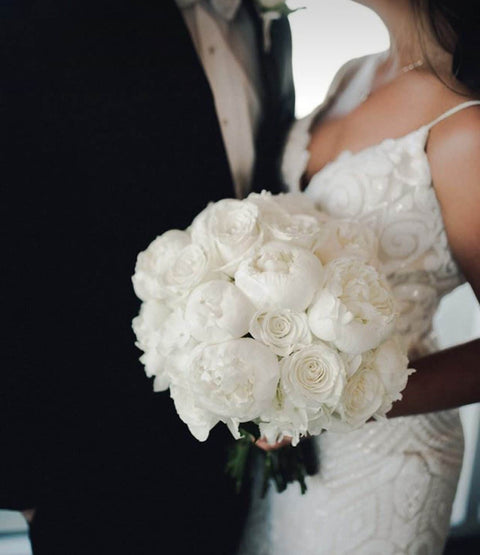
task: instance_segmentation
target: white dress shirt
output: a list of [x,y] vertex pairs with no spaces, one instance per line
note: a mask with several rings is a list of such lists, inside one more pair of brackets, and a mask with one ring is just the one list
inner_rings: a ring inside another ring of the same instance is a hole
[[242,198],[250,189],[255,161],[255,140],[261,113],[261,87],[260,64],[258,57],[254,24],[243,4],[236,9],[233,17],[224,17],[212,7],[211,0],[177,0],[213,93],[216,109],[237,195]]

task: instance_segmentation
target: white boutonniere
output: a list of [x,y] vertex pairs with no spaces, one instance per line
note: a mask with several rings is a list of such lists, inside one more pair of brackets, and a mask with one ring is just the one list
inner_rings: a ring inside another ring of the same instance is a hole
[[271,47],[271,26],[273,21],[282,17],[283,16],[288,16],[293,13],[304,8],[291,9],[288,5],[286,1],[272,0],[254,0],[263,22],[264,40],[264,45],[265,51],[269,51]]

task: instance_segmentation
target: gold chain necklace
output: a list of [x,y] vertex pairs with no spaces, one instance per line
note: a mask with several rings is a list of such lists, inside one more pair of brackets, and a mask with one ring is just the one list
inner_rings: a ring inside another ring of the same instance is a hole
[[[424,60],[420,59],[416,61],[411,63],[404,66],[399,69],[399,73],[389,82],[391,82],[400,76],[420,67],[424,65]],[[361,98],[361,102],[363,103],[364,102],[369,98],[373,91],[369,90],[364,93]]]

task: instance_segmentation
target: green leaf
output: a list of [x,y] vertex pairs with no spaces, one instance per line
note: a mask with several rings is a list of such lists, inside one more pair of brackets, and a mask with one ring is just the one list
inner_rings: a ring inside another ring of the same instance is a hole
[[288,16],[296,12],[307,8],[303,7],[293,9],[289,8],[286,2],[280,2],[270,7],[266,7],[259,1],[261,0],[256,0],[257,7],[261,14],[273,13],[277,13],[282,16]]

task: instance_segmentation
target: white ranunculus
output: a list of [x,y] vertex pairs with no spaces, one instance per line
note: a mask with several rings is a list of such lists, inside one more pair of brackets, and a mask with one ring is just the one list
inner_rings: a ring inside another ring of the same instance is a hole
[[195,339],[201,342],[213,343],[242,337],[248,333],[250,321],[254,313],[255,309],[248,298],[233,284],[227,281],[215,280],[200,285],[192,292],[188,299],[185,314],[185,318],[191,333]]
[[147,249],[138,255],[134,275],[132,279],[136,294],[142,300],[158,299],[158,300],[178,297],[182,298],[205,278],[209,269],[207,257],[202,247],[191,242],[190,236],[187,232],[176,230],[171,230],[158,237],[149,245]]
[[377,262],[378,244],[378,240],[373,230],[358,222],[354,222],[346,220],[338,220],[332,219],[321,226],[321,232],[318,237],[317,241],[312,250],[324,265],[337,258],[344,257],[348,257],[357,258],[367,263],[375,265]]
[[316,291],[320,285],[323,273],[322,265],[314,255],[305,249],[280,242],[270,242],[261,247],[253,257],[241,263],[235,275],[235,284],[239,287],[258,309],[266,311],[286,308],[300,312],[305,310],[311,302]]
[[280,356],[287,356],[293,352],[310,344],[312,340],[312,337],[308,325],[306,314],[297,312],[287,309],[282,309],[265,312],[257,312],[252,319],[250,325],[250,333],[256,340],[260,341],[266,345],[276,354]]
[[331,342],[341,351],[351,354],[359,354],[376,347],[390,336],[394,328],[396,316],[394,299],[385,280],[379,275],[375,268],[354,258],[339,258],[326,265],[323,287],[317,295],[308,312],[309,324],[313,333],[322,340]]
[[341,397],[345,381],[345,368],[343,360],[337,352],[326,344],[322,343],[316,343],[297,352],[283,359],[281,363],[281,387],[286,397],[297,407],[311,409],[317,413],[321,411],[332,412],[336,407]]
[[249,338],[243,338],[212,345],[201,344],[193,351],[188,370],[188,383],[196,405],[226,423],[234,436],[239,439],[238,423],[254,420],[269,409],[275,396],[279,378],[279,370],[277,358],[267,347]]
[[219,422],[219,419],[207,411],[201,408],[196,404],[195,399],[188,387],[184,387],[173,384],[170,388],[170,395],[174,402],[177,413],[181,419],[188,427],[193,436],[198,440],[202,442],[206,441],[212,428]]
[[190,228],[193,242],[203,247],[206,251],[212,264],[219,270],[233,276],[241,260],[250,255],[262,243],[262,228],[259,221],[259,208],[253,203],[246,200],[225,199],[211,204],[196,217]]

